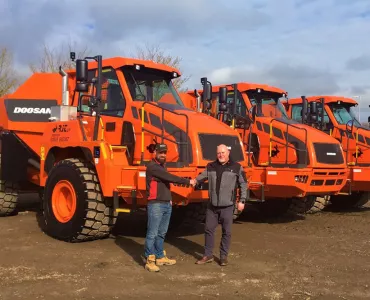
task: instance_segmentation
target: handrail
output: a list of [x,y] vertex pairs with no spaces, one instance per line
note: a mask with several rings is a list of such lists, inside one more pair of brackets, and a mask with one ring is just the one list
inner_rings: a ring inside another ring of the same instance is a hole
[[104,124],[101,118],[100,118],[101,132],[101,140],[104,140]]
[[[174,112],[174,111],[161,107],[157,104],[155,104],[152,102],[145,101],[142,105],[141,108],[141,121],[142,129],[141,138],[142,136],[141,145],[141,163],[144,159],[144,131],[145,131],[159,137],[161,137],[161,142],[162,144],[164,140],[167,140],[174,143],[178,145],[181,145],[185,144],[186,145],[186,149],[185,164],[188,165],[189,163],[189,145],[188,141],[189,127],[189,118],[186,114]],[[186,120],[186,142],[180,142],[174,141],[166,137],[164,137],[164,112],[167,111],[175,115],[181,116],[185,116]],[[161,126],[161,131],[162,129],[161,135],[158,134],[150,130],[146,129],[144,123],[145,125],[144,119],[145,121],[145,111],[144,106],[147,105],[151,105],[155,107],[160,109],[162,113]]]
[[286,123],[282,121],[275,118],[273,118],[270,122],[270,140],[269,144],[270,148],[269,155],[269,165],[271,165],[272,149],[272,143],[273,141],[277,143],[283,144],[283,143],[277,140],[273,139],[272,128],[273,128],[272,123],[275,121],[283,124],[286,125],[286,138],[285,136],[286,141],[285,145],[286,153],[286,165],[288,165],[288,148],[292,148],[296,150],[297,151],[302,151],[306,153],[305,158],[305,165],[307,165],[307,156],[308,152],[306,148],[302,150],[297,148],[298,147],[289,146],[289,127],[291,127],[295,128],[299,130],[303,130],[305,133],[305,145],[307,145],[308,137],[308,133],[306,128],[302,128],[294,125],[292,124]]
[[[356,127],[356,132],[354,133],[355,137],[354,139],[355,141],[355,166],[358,165],[358,159],[359,147],[359,143],[358,138],[360,129],[361,130],[363,130],[367,131],[367,129],[361,128]],[[346,133],[347,143],[347,148],[342,150],[346,152],[346,161],[348,165],[349,142],[351,139],[349,136],[347,131],[343,131]],[[365,143],[367,142],[363,142],[362,144],[361,142],[361,147],[363,147],[367,149],[370,149],[370,146]],[[340,129],[338,128],[339,133],[341,138],[341,143],[343,143],[343,137],[341,133],[340,135]],[[365,136],[364,137],[365,139]]]

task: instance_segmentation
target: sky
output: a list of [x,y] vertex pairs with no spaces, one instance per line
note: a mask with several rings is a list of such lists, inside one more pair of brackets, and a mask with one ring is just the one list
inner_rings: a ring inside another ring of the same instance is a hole
[[16,68],[25,75],[29,73],[28,64],[38,60],[44,43],[52,47],[58,47],[71,40],[77,48],[87,46],[93,54],[101,54],[105,57],[120,56],[130,56],[139,45],[158,44],[170,55],[182,57],[181,70],[184,76],[191,76],[184,86],[190,89],[200,88],[200,77],[207,77],[214,85],[219,83],[252,82],[268,84],[285,89],[291,97],[328,94],[355,96],[355,100],[360,100],[361,121],[365,121],[370,114],[370,0],[185,0],[181,1],[167,0],[142,0],[138,1],[118,0],[0,0],[0,44],[13,50]]

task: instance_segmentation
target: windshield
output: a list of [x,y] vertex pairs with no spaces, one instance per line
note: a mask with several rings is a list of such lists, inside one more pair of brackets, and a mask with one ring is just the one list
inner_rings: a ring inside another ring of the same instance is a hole
[[259,112],[259,116],[277,118],[281,118],[288,119],[288,117],[285,108],[280,100],[287,99],[281,95],[283,94],[278,93],[265,91],[259,94],[256,90],[249,90],[245,92],[250,101],[252,105],[256,105],[257,102],[256,99],[262,99],[261,111]]
[[175,105],[184,106],[172,82],[172,74],[164,71],[142,67],[139,71],[132,66],[124,66],[122,70],[130,92],[131,96],[134,101],[148,101],[160,103],[174,104]]
[[356,119],[355,114],[353,111],[353,106],[346,104],[340,103],[342,104],[332,103],[334,104],[329,104],[329,106],[338,124],[342,125],[346,125],[350,120],[354,120],[354,126],[358,127],[362,127],[361,126],[360,122]]

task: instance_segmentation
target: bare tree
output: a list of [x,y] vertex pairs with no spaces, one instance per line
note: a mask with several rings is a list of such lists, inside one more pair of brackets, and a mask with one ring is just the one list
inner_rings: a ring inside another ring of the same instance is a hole
[[13,63],[13,56],[11,52],[5,47],[3,47],[0,51],[0,96],[2,96],[11,92],[19,85],[20,81],[19,77],[14,68]]
[[86,45],[83,49],[77,50],[75,49],[79,47],[77,47],[70,42],[66,43],[59,47],[51,49],[48,45],[44,44],[42,53],[37,63],[31,63],[29,66],[33,73],[37,72],[46,73],[54,73],[59,72],[59,67],[61,66],[65,69],[70,69],[74,68],[74,64],[70,58],[70,52],[72,51],[76,53],[76,58],[82,58],[88,55],[89,51],[88,47]]
[[[147,44],[143,47],[137,46],[136,52],[133,56],[141,59],[155,61],[153,62],[164,64],[176,68],[181,72],[181,66],[182,58],[178,56],[174,56],[170,54],[165,53],[165,51],[158,45],[149,45]],[[190,76],[186,76],[182,75],[182,76],[174,80],[174,84],[176,88],[180,91],[185,91],[184,85],[190,78]]]

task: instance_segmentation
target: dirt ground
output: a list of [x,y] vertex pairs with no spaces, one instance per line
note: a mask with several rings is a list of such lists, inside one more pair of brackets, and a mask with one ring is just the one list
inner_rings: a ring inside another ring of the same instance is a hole
[[[145,232],[145,221],[140,218],[130,218],[123,216],[118,220],[115,230],[116,237],[87,243],[71,244],[55,240],[42,233],[36,222],[35,197],[28,195],[22,199],[23,211],[17,216],[0,219],[0,299],[146,299],[248,299],[370,299],[370,241],[369,237],[370,221],[370,207],[350,212],[327,212],[300,218],[287,218],[276,220],[263,220],[254,213],[247,213],[234,225],[229,266],[221,267],[216,263],[199,266],[193,263],[203,252],[203,228],[183,229],[171,232],[166,241],[166,249],[169,255],[179,260],[176,266],[162,267],[160,273],[150,273],[144,270],[140,257],[143,247]],[[218,242],[214,254],[218,256]],[[220,239],[220,227],[216,238]]]

